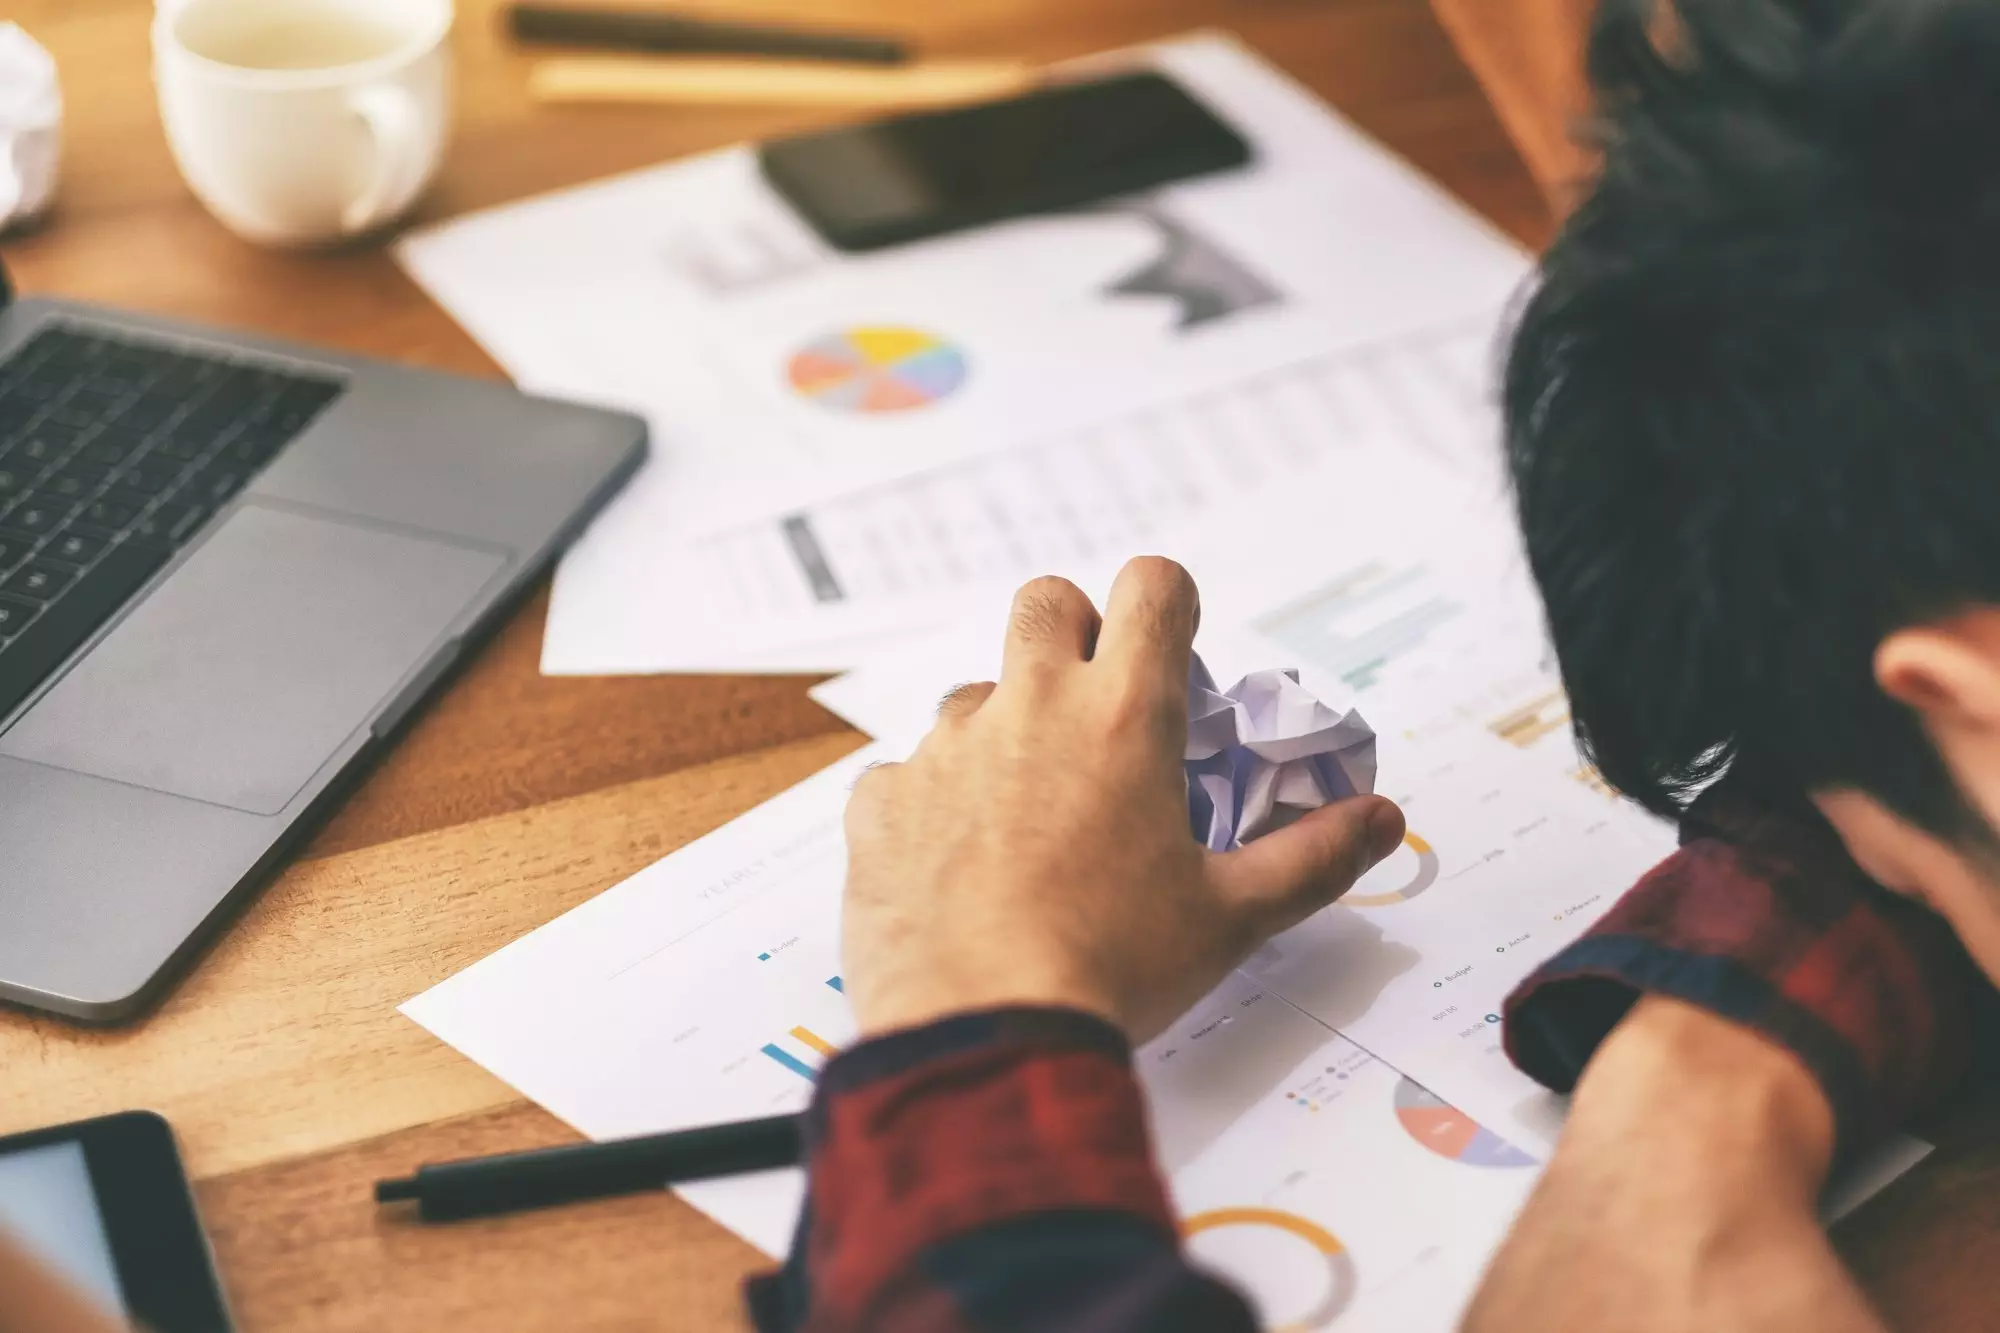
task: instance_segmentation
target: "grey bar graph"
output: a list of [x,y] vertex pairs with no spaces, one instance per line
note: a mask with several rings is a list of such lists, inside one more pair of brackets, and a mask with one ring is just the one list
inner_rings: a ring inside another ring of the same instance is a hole
[[781,524],[787,542],[810,586],[815,600],[824,604],[845,601],[845,594],[828,563],[806,515],[796,514],[783,518]]

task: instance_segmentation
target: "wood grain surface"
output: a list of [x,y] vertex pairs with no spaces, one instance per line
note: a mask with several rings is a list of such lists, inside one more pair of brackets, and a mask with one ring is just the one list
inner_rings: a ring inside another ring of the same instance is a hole
[[[805,678],[697,677],[546,679],[536,673],[545,595],[520,610],[310,844],[146,1021],[101,1032],[0,1011],[0,1131],[141,1105],[162,1109],[180,1131],[231,1295],[245,1330],[542,1329],[722,1329],[741,1326],[736,1287],[761,1261],[748,1247],[666,1194],[432,1230],[375,1210],[369,1182],[427,1160],[562,1141],[569,1131],[396,1014],[401,1001],[856,747],[860,738],[807,700]],[[305,254],[257,250],[228,235],[186,193],[163,140],[149,77],[150,0],[10,0],[5,11],[51,48],[63,69],[67,114],[63,190],[53,218],[0,248],[23,288],[249,328],[426,366],[496,377],[486,356],[392,266],[378,241]],[[679,7],[902,33],[926,56],[1046,60],[1205,27],[1228,27],[1528,245],[1550,229],[1540,196],[1422,0],[759,0]],[[504,40],[495,0],[460,0],[455,143],[417,219],[432,220],[734,141],[824,122],[824,115],[753,110],[536,106],[526,91],[527,57]],[[2000,1330],[2000,1107],[1968,1101],[1939,1121],[1940,1153],[1841,1228],[1844,1252],[1901,1328]]]

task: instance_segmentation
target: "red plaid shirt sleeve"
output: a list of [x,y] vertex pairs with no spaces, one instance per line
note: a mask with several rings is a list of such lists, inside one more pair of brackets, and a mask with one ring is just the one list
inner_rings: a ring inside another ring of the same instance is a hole
[[751,1283],[752,1315],[765,1333],[784,1330],[959,1333],[1037,1330],[1041,1333],[1252,1333],[1256,1321],[1237,1293],[1185,1264],[1165,1189],[1152,1158],[1144,1107],[1123,1035],[1096,1018],[1061,1010],[1020,1009],[971,1014],[863,1044],[828,1063],[806,1126],[811,1193],[791,1259],[782,1273]]
[[1570,1091],[1595,1048],[1642,993],[1671,995],[1757,1031],[1796,1054],[1819,1080],[1834,1110],[1842,1150],[1856,1150],[1937,1100],[1960,1080],[1972,1055],[1974,1018],[1988,998],[1985,981],[1944,923],[1923,908],[1890,894],[1860,873],[1829,828],[1812,816],[1768,817],[1733,813],[1718,800],[1697,807],[1678,851],[1640,881],[1587,935],[1540,967],[1511,996],[1504,1011],[1507,1051],[1520,1069],[1556,1091]]

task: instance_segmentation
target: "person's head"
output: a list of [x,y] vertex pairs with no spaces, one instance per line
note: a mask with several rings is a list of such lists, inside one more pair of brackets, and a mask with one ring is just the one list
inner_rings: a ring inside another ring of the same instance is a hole
[[1718,774],[1783,801],[1811,796],[1870,875],[1939,909],[1992,976],[2000,977],[2000,377],[2000,5],[1991,0],[1682,0],[1668,13],[1649,0],[1605,0],[1590,47],[1603,171],[1544,260],[1541,285],[1523,307],[1506,374],[1507,445],[1518,510],[1584,746],[1607,780],[1652,809],[1672,815]]

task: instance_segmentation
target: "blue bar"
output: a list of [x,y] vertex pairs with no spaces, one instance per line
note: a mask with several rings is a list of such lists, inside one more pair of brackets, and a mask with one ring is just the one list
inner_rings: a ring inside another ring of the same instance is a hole
[[781,1065],[810,1082],[816,1082],[816,1071],[791,1054],[775,1044],[767,1044],[762,1049],[763,1053]]
[[836,976],[829,979],[826,984],[837,992],[844,993],[844,989],[843,978]]

